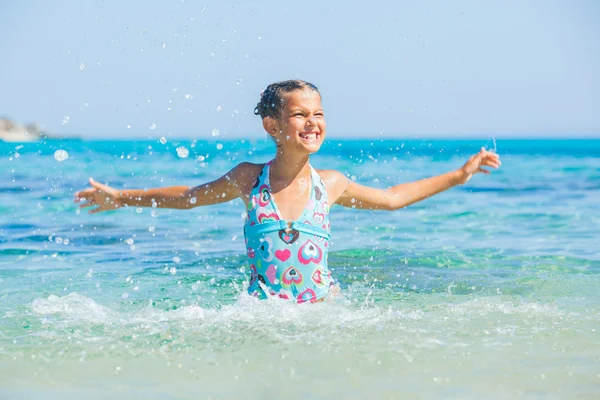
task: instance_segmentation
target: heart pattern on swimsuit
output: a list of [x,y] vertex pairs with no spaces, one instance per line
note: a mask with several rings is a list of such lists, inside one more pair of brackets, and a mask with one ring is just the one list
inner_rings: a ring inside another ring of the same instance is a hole
[[306,243],[302,245],[298,251],[298,259],[302,264],[317,263],[321,262],[322,256],[322,251],[314,242],[309,239]]
[[274,212],[269,212],[267,208],[262,208],[257,211],[258,215],[257,219],[258,219],[259,224],[265,223],[266,222],[270,222],[279,220],[279,219],[278,215]]
[[322,196],[322,192],[318,186],[314,186],[315,196],[315,197],[317,200],[321,200]]
[[288,232],[284,229],[280,230],[279,231],[279,238],[285,243],[289,245],[293,243],[298,239],[300,234],[299,231],[293,229]]
[[291,256],[291,251],[288,249],[285,249],[281,250],[276,250],[275,253],[276,258],[283,262],[284,262],[290,258]]
[[300,285],[302,282],[302,278],[303,280],[302,274],[294,267],[292,266],[285,270],[286,271],[282,274],[282,278],[283,284],[288,285],[295,284]]
[[315,222],[319,224],[323,222],[325,217],[325,215],[321,213],[317,212],[316,211],[313,215],[313,218]]
[[318,284],[322,284],[323,283],[322,279],[322,275],[321,270],[317,268],[314,272],[312,276],[312,280],[316,283]]
[[259,186],[261,178],[263,174],[264,170],[261,170],[261,171],[257,177],[257,178],[254,184],[253,188],[257,188]]
[[309,301],[312,303],[316,302],[317,300],[316,294],[313,290],[309,288],[302,292],[297,296],[297,299],[298,303],[303,303]]
[[267,270],[265,274],[267,278],[271,284],[276,284],[276,280],[277,280],[276,276],[277,266],[276,266],[272,264],[267,268]]
[[257,278],[257,271],[255,265],[251,264],[253,265],[250,265],[250,285],[252,285],[256,282]]
[[271,197],[270,190],[269,192],[269,187],[266,185],[262,185],[259,189],[259,191],[258,202],[260,206],[264,207],[269,204]]
[[274,259],[273,258],[273,242],[271,238],[268,237],[263,239],[259,246],[258,250],[261,256],[265,261],[269,262]]

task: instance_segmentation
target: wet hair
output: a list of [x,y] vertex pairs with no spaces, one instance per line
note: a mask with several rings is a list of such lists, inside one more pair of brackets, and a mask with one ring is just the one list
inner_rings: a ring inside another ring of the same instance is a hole
[[277,119],[281,118],[281,113],[285,106],[285,95],[295,90],[302,90],[309,89],[321,95],[318,89],[314,84],[301,80],[287,80],[270,84],[261,94],[261,98],[254,110],[254,115],[259,115],[263,118],[270,117]]

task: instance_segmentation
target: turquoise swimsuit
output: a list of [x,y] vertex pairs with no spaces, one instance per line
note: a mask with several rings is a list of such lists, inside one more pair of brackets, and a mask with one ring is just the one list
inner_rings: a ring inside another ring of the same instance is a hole
[[248,205],[246,222],[244,226],[244,231],[251,275],[248,290],[250,294],[262,299],[274,297],[297,301],[299,303],[321,301],[327,296],[333,283],[330,272],[327,267],[327,260],[330,232],[328,215],[329,211],[326,188],[317,172],[311,167],[312,188],[308,203],[301,217],[295,221],[285,221],[281,219],[280,214],[271,193],[269,178],[271,161],[264,166],[252,190]]

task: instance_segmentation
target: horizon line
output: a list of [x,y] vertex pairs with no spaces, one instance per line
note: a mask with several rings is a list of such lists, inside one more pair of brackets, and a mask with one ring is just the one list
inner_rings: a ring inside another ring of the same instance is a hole
[[[377,140],[494,140],[492,139],[501,140],[600,140],[600,132],[599,134],[581,135],[566,134],[564,135],[528,135],[524,134],[518,135],[454,135],[450,136],[442,135],[396,135],[374,136],[355,136],[347,137],[331,136],[326,138],[325,141],[337,141],[341,140],[348,141]],[[269,140],[266,135],[248,137],[246,136],[229,135],[217,137],[188,135],[166,136],[162,135],[158,136],[120,136],[109,137],[98,135],[89,135],[84,136],[76,135],[48,135],[47,139],[52,140],[71,140],[94,141],[126,141],[139,140],[158,141],[162,138],[172,141],[192,141],[196,140],[209,141],[236,141],[240,140],[253,141]]]

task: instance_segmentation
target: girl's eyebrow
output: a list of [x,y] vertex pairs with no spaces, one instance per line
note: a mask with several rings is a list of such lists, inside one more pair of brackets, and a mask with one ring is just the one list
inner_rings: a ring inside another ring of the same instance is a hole
[[[301,111],[303,112],[307,111],[307,109],[303,107],[296,106],[289,109],[289,113]],[[323,112],[323,109],[321,108],[316,110],[314,111],[316,112]]]

